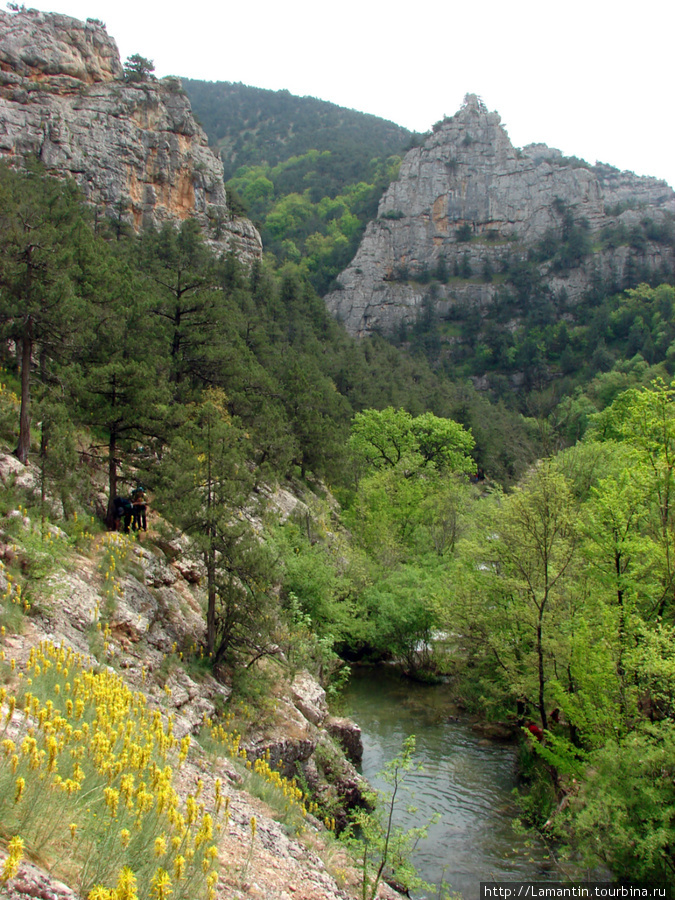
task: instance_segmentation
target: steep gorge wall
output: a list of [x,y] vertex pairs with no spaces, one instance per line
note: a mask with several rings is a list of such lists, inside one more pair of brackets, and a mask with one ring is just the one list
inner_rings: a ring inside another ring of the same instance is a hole
[[[576,222],[585,222],[591,241],[596,242],[603,229],[612,223],[632,227],[647,215],[660,224],[675,214],[675,192],[664,182],[601,166],[589,167],[567,162],[558,151],[536,144],[519,151],[512,145],[497,113],[488,111],[477,97],[469,95],[459,113],[437,126],[422,146],[409,151],[402,164],[398,180],[390,186],[380,203],[377,219],[369,224],[354,261],[338,278],[339,288],[325,298],[330,311],[354,334],[363,335],[375,330],[392,333],[402,322],[414,323],[425,301],[431,300],[437,314],[444,318],[456,303],[489,304],[499,287],[499,282],[475,277],[487,268],[494,273],[503,271],[506,258],[527,259],[529,250],[548,234],[560,234],[562,217],[568,210]],[[570,301],[580,300],[595,277],[611,274],[621,282],[630,254],[627,246],[619,246],[601,251],[563,273],[542,265],[541,272],[553,292],[563,290]],[[640,250],[639,264],[647,271],[673,270],[674,248],[648,242]],[[447,283],[434,283],[430,293],[428,274],[437,270],[441,259],[452,276]],[[474,273],[462,277],[461,271]],[[424,271],[425,278],[414,277]]]
[[84,23],[67,16],[30,10],[13,13],[0,12],[0,158],[12,160],[35,156],[51,171],[74,178],[97,213],[126,219],[137,229],[197,216],[208,240],[221,249],[232,249],[247,262],[262,256],[260,235],[248,219],[233,216],[228,208],[221,162],[208,147],[206,136],[195,120],[188,99],[176,78],[125,82],[117,46],[100,22],[91,19]]

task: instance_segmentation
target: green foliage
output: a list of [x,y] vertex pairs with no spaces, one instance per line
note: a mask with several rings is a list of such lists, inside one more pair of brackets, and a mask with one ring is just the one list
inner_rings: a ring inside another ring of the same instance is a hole
[[[8,445],[15,446],[18,438],[18,431],[20,402],[18,394],[12,388],[8,383],[0,382],[0,436],[3,442]],[[4,378],[7,378],[6,370],[1,373]]]
[[317,181],[321,176],[321,171],[339,164],[332,161],[332,151],[310,150],[301,156],[288,158],[275,166],[261,165],[239,167],[227,187],[243,198],[252,217],[259,221],[265,248],[281,262],[290,261],[299,263],[303,273],[320,293],[324,293],[353,256],[364,229],[367,216],[372,216],[377,200],[383,189],[396,174],[400,157],[370,163],[369,180],[343,186],[339,193],[325,193],[327,187],[307,187],[308,182]]
[[574,821],[574,833],[592,861],[599,861],[608,866],[617,878],[629,881],[651,883],[670,882],[675,864],[674,846],[675,842],[675,731],[671,720],[659,724],[647,725],[630,735],[618,745],[610,742],[594,755],[592,772],[578,805]]
[[548,728],[550,682],[568,666],[569,650],[567,627],[573,601],[569,581],[576,551],[575,512],[565,479],[545,460],[524,484],[503,500],[477,546],[470,551],[474,561],[474,577],[469,580],[469,592],[479,591],[484,597],[481,613],[477,609],[470,612],[471,626],[477,630],[493,658],[504,674],[515,696],[536,712],[542,728]]
[[291,680],[300,670],[307,670],[316,677],[325,689],[329,700],[336,700],[349,677],[350,669],[340,658],[334,649],[335,639],[331,633],[318,634],[311,616],[302,610],[299,600],[293,593],[289,591],[287,605],[289,632],[285,650],[285,656],[290,668]]
[[471,472],[475,466],[468,456],[474,445],[473,437],[459,424],[449,419],[443,419],[429,412],[413,418],[406,410],[389,407],[383,410],[365,410],[354,417],[350,445],[356,456],[368,466],[378,469],[399,467],[407,477],[423,468],[451,471]]
[[202,402],[189,410],[184,424],[174,437],[162,465],[160,502],[166,506],[169,514],[195,540],[195,546],[203,557],[207,575],[207,649],[215,663],[231,662],[239,652],[248,664],[268,652],[273,617],[269,600],[270,563],[265,547],[259,541],[243,513],[252,487],[252,478],[248,468],[245,436],[226,411],[223,393],[212,390],[206,393]]
[[404,565],[396,568],[388,577],[381,578],[364,590],[359,602],[359,616],[358,621],[363,641],[374,655],[382,657],[390,656],[403,663],[407,673],[412,675],[432,670],[433,636],[441,621],[440,611],[443,586],[433,570],[420,566]]
[[[352,561],[351,549],[343,542],[327,544],[309,538],[303,530],[288,523],[274,534],[275,546],[279,555],[283,560],[283,577],[285,605],[292,621],[303,615],[302,626],[312,630],[320,639],[329,636],[339,644],[350,631],[352,618],[356,614],[349,595],[359,581]],[[351,565],[349,576],[341,570],[340,561],[346,553],[349,557]]]
[[337,185],[360,182],[373,159],[386,157],[403,150],[411,139],[411,133],[405,129],[377,117],[345,109],[315,98],[293,96],[287,91],[272,91],[225,82],[211,83],[183,78],[184,87],[212,145],[218,147],[224,159],[228,179],[238,167],[263,164],[275,166],[294,157],[302,157],[310,151],[323,163],[323,168],[315,172],[316,167],[300,172],[301,179],[311,172],[315,179],[322,178],[315,188],[318,200],[322,196],[334,196]]
[[31,446],[31,400],[35,392],[32,361],[35,348],[39,347],[42,363],[38,380],[44,384],[56,374],[76,336],[83,318],[84,300],[89,292],[91,273],[96,267],[95,241],[89,229],[74,185],[46,176],[36,164],[30,163],[28,174],[19,173],[3,165],[0,169],[0,326],[4,339],[14,341],[20,349],[21,369],[20,415],[17,457],[26,464]]
[[417,875],[410,858],[415,846],[427,835],[427,827],[420,827],[404,830],[395,824],[394,818],[399,795],[405,788],[405,776],[413,767],[413,757],[415,750],[415,737],[411,734],[404,742],[402,752],[388,763],[379,775],[392,789],[387,793],[374,792],[367,798],[374,807],[373,811],[357,810],[352,816],[352,827],[344,832],[342,839],[350,846],[358,861],[361,881],[361,900],[374,900],[383,877],[387,874],[407,890],[429,888]]
[[[632,387],[617,394],[609,406],[591,419],[591,435],[581,444],[537,465],[519,487],[504,497],[494,497],[474,510],[448,566],[455,599],[439,608],[439,628],[462,635],[462,652],[450,646],[449,669],[463,698],[474,708],[501,719],[506,717],[540,725],[543,732],[537,740],[524,728],[528,748],[521,758],[528,787],[521,803],[528,817],[542,827],[550,815],[556,833],[590,864],[604,863],[618,879],[664,881],[672,874],[672,797],[673,638],[672,563],[672,463],[673,387],[657,380],[647,387]],[[566,794],[573,798],[567,818],[554,810]]]
[[455,550],[470,487],[456,474],[474,470],[474,464],[467,454],[473,446],[472,436],[457,423],[427,413],[416,417],[390,407],[381,411],[367,410],[354,416],[350,446],[363,471],[345,521],[371,564],[359,586],[355,604],[356,616],[344,633],[351,651],[382,658],[391,657],[403,663],[409,673],[427,671],[435,667],[433,634],[441,622],[446,590],[442,559]]
[[456,239],[458,243],[466,243],[472,240],[473,234],[473,228],[471,223],[466,222],[457,228],[456,233]]
[[138,54],[133,54],[124,62],[124,77],[127,82],[135,83],[147,81],[154,78],[153,73],[155,69],[154,63]]
[[221,151],[229,188],[242,198],[251,217],[259,223],[265,248],[281,262],[298,262],[316,290],[323,295],[353,256],[367,221],[376,215],[379,198],[397,172],[402,153],[410,138],[410,133],[388,122],[311,98],[295,98],[286,91],[274,92],[228,83],[206,83],[184,79],[184,86],[212,144]]

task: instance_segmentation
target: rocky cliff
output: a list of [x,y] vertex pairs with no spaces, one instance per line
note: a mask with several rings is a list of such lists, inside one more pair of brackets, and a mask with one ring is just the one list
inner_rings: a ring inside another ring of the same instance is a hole
[[261,239],[250,220],[232,215],[228,208],[221,163],[209,148],[205,134],[194,119],[189,102],[177,79],[126,81],[116,44],[99,21],[89,19],[85,24],[68,16],[23,10],[15,13],[0,12],[0,158],[12,160],[34,154],[50,170],[74,178],[97,213],[126,219],[137,229],[194,216],[200,220],[207,238],[220,248],[233,250],[248,261],[261,257]]
[[[675,193],[665,182],[636,176],[604,165],[591,166],[538,143],[520,150],[513,147],[497,112],[489,112],[477,97],[469,94],[457,115],[438,124],[423,145],[410,151],[403,161],[398,180],[390,186],[380,203],[377,219],[369,224],[354,261],[338,278],[339,288],[325,298],[329,308],[353,334],[362,335],[375,330],[392,333],[402,322],[414,323],[426,301],[441,318],[448,315],[455,304],[465,302],[485,307],[509,281],[509,267],[515,261],[540,260],[539,273],[553,293],[564,291],[568,302],[581,299],[594,278],[607,278],[620,287],[628,269],[672,274],[675,256],[672,232],[675,209]],[[570,242],[563,263],[553,248]],[[611,231],[615,240],[603,240]]]

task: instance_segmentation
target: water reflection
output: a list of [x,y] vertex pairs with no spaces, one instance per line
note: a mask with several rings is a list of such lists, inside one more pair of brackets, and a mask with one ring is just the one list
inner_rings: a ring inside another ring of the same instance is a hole
[[[362,727],[364,745],[363,774],[378,788],[387,789],[375,776],[386,763],[400,752],[405,738],[412,733],[416,736],[416,760],[423,765],[423,771],[410,774],[409,780],[418,812],[413,818],[405,812],[406,801],[400,806],[398,823],[404,826],[419,825],[440,813],[440,821],[429,828],[429,838],[416,850],[414,863],[424,879],[437,886],[443,881],[446,890],[461,893],[466,900],[478,899],[480,881],[543,881],[556,879],[545,847],[528,837],[515,834],[511,824],[515,811],[511,794],[515,784],[515,752],[512,746],[482,741],[467,724],[447,720],[450,710],[448,692],[444,686],[431,687],[413,684],[388,671],[356,670],[345,693],[347,711]],[[439,894],[437,889],[428,896],[434,898]]]

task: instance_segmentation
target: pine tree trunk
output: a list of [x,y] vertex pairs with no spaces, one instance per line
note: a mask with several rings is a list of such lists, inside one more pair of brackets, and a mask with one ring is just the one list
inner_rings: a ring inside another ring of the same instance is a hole
[[207,612],[207,650],[210,655],[215,654],[216,620],[216,575],[215,552],[211,547],[205,554],[205,561],[207,573],[207,593],[208,597]]
[[108,454],[109,458],[108,474],[109,486],[109,498],[106,519],[106,525],[110,530],[114,530],[116,521],[115,514],[115,507],[114,502],[117,495],[117,479],[116,456],[116,433],[113,428],[110,433]]
[[21,391],[20,424],[18,444],[15,452],[17,457],[22,464],[27,465],[30,447],[30,373],[33,345],[32,324],[32,317],[29,317],[25,325],[21,342],[22,346],[21,369]]

